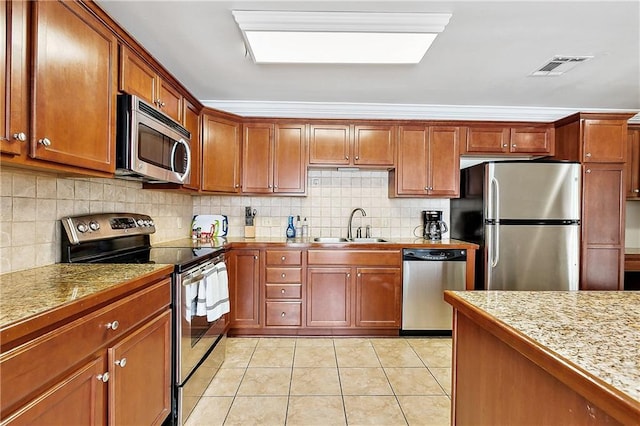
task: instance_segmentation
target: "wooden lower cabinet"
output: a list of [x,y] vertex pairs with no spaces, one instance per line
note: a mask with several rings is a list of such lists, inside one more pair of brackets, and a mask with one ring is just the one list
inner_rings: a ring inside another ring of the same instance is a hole
[[356,268],[356,307],[355,311],[356,319],[355,325],[359,327],[401,327],[401,294],[402,284],[398,268]]
[[352,307],[351,298],[352,289],[351,268],[347,267],[309,267],[307,271],[307,327],[348,327],[352,325],[351,314]]
[[260,286],[260,250],[254,249],[234,249],[229,252],[228,260],[228,264],[230,299],[230,328],[257,327],[261,326],[260,315],[260,296],[259,292]]
[[0,354],[0,367],[2,374],[0,404],[2,424],[12,425],[33,424],[108,425],[133,424],[160,425],[167,419],[171,410],[171,339],[170,279],[166,278],[135,293],[60,326],[53,330]]

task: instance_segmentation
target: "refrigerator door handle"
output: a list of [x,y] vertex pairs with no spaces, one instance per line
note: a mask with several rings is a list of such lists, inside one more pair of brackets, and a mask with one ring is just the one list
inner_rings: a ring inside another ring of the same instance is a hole
[[490,217],[491,219],[500,220],[499,207],[500,203],[499,202],[499,182],[495,177],[491,177],[491,190],[492,194],[490,195],[492,202],[491,208],[492,210]]
[[499,259],[499,224],[495,224],[492,228],[492,238],[493,240],[491,258],[491,267],[494,268],[498,265]]

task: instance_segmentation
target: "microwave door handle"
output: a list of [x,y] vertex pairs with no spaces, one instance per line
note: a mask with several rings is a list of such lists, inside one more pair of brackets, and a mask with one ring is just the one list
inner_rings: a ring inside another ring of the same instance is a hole
[[[181,139],[175,143],[172,149],[171,156],[171,169],[180,181],[183,182],[189,174],[191,167],[191,151],[188,143],[183,139]],[[175,162],[175,155],[178,144],[183,144],[185,147],[187,155],[187,159],[186,172],[182,175],[177,172],[176,171],[174,166]]]

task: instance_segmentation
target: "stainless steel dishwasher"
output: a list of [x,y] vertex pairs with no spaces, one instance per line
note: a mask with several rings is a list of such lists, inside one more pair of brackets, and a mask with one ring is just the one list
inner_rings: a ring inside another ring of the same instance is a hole
[[402,322],[402,334],[424,334],[445,335],[451,333],[452,325],[452,307],[442,299],[444,290],[464,290],[466,279],[466,250],[454,249],[403,249],[403,299]]

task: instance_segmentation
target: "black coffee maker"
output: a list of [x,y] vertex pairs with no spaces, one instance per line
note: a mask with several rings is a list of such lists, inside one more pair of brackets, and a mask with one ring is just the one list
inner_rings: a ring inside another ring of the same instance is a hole
[[431,211],[422,211],[423,217],[423,225],[424,227],[423,238],[429,240],[442,240],[442,234],[448,231],[448,228],[446,224],[442,219],[442,211],[433,210]]

